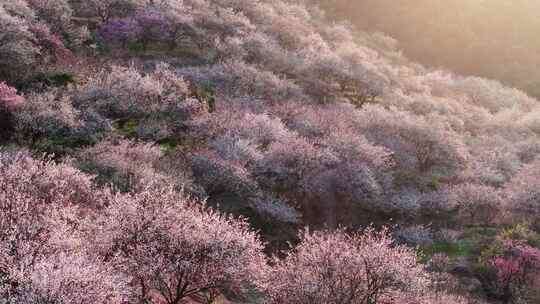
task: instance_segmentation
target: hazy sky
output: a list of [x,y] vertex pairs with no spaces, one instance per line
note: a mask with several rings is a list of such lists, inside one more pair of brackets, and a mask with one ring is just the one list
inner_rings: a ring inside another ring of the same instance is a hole
[[380,31],[392,36],[400,41],[400,46],[410,58],[430,66],[443,67],[462,74],[474,75],[498,79],[510,85],[524,89],[533,95],[540,96],[540,51],[540,1],[528,0],[509,1],[505,0],[454,0],[444,1],[422,0],[319,0],[330,13],[350,21],[361,29],[371,31]]

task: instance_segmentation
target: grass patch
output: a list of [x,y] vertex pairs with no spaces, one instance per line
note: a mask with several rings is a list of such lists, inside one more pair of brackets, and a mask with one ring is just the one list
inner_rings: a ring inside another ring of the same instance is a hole
[[469,226],[471,227],[467,227],[464,229],[463,238],[465,239],[474,241],[475,240],[487,238],[495,238],[499,231],[498,229],[493,227],[477,226]]
[[436,243],[429,245],[421,246],[419,249],[421,253],[425,258],[429,258],[435,254],[439,253],[443,253],[451,257],[462,257],[471,256],[473,249],[470,243],[466,241],[461,240],[454,243]]

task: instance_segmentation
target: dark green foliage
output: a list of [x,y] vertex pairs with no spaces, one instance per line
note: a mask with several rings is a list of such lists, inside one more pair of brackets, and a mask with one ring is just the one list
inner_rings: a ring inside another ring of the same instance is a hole
[[165,153],[174,151],[175,149],[181,145],[182,145],[182,141],[178,139],[174,138],[164,138],[166,139],[158,140],[156,143],[160,146],[161,150],[165,152]]
[[124,193],[126,193],[132,190],[132,183],[128,177],[118,173],[116,169],[111,167],[100,166],[94,163],[90,162],[83,162],[79,164],[78,168],[82,171],[96,176],[94,180],[98,185],[103,186],[112,186],[114,190]]
[[48,80],[51,85],[57,87],[62,86],[66,86],[70,84],[76,84],[76,81],[74,75],[69,73],[55,73],[57,74],[52,74],[48,76]]
[[141,55],[142,54],[147,50],[147,46],[142,42],[138,41],[129,41],[127,44],[127,48],[133,55],[137,55],[137,54]]
[[133,138],[137,136],[137,128],[140,122],[136,119],[130,118],[129,119],[125,119],[117,120],[113,125],[116,130],[122,135],[128,138]]
[[9,111],[2,109],[0,109],[0,144],[1,144],[7,141],[12,137],[14,129],[13,122],[13,116]]
[[53,154],[57,156],[62,156],[70,154],[76,150],[83,147],[95,144],[100,138],[99,134],[89,134],[82,130],[72,129],[67,127],[63,127],[55,130],[48,130],[51,132],[33,132],[24,134],[22,133],[17,134],[18,143],[27,145],[34,151],[49,154]]
[[493,299],[500,299],[502,295],[502,292],[498,286],[497,271],[492,267],[488,265],[482,264],[477,264],[473,269],[476,276],[482,284],[482,288],[487,297]]
[[216,100],[215,95],[215,90],[213,86],[209,84],[206,85],[198,86],[193,89],[192,90],[192,97],[197,99],[202,102],[207,104],[209,113],[211,113],[215,111],[215,104]]
[[77,81],[75,75],[68,72],[58,72],[56,73],[42,73],[38,74],[32,78],[21,82],[17,82],[17,88],[22,91],[38,91],[45,90],[52,87],[65,87],[69,85],[76,85]]

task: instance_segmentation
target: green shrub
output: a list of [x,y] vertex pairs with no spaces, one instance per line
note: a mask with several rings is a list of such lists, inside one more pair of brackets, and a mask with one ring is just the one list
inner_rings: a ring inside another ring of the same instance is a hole
[[62,86],[66,86],[69,84],[75,84],[76,82],[74,75],[70,73],[56,73],[48,76],[48,79],[52,85],[57,87]]
[[515,240],[524,240],[528,242],[531,246],[540,247],[540,235],[531,229],[529,225],[521,223],[513,226],[509,228],[503,230],[498,236],[499,239],[504,240],[508,239]]

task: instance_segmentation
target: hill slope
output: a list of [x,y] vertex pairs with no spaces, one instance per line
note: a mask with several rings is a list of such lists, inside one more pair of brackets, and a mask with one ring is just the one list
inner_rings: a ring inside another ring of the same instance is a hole
[[[2,151],[0,155],[0,212],[9,221],[0,221],[0,258],[0,297],[33,304],[32,299],[57,299],[58,303],[133,303],[143,300],[173,304],[196,294],[211,301],[222,294],[250,302],[263,299],[269,303],[322,303],[372,303],[459,303],[467,301],[447,292],[471,298],[533,301],[537,272],[540,268],[539,239],[540,122],[540,105],[536,99],[496,81],[427,69],[406,59],[396,47],[395,40],[381,34],[357,32],[328,20],[323,12],[304,1],[202,0],[102,0],[76,1],[0,0],[0,107]],[[73,261],[73,269],[58,266],[64,257]],[[280,256],[269,263],[263,252]],[[297,234],[306,225],[316,231]],[[246,217],[239,221],[220,212]],[[299,246],[287,253],[289,242]],[[81,288],[62,289],[64,284]],[[78,302],[81,292],[89,296]]]

